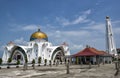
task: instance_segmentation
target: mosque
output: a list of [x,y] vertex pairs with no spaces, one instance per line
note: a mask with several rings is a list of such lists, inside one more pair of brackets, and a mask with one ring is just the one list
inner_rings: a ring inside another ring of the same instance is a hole
[[46,58],[48,63],[50,59],[52,62],[57,59],[59,59],[63,61],[64,61],[65,57],[69,56],[70,55],[70,51],[68,45],[64,42],[63,44],[56,46],[55,46],[51,43],[48,41],[48,38],[46,34],[39,29],[37,29],[39,30],[35,32],[30,36],[30,39],[29,43],[28,41],[26,45],[22,45],[14,44],[13,42],[9,42],[5,47],[5,48],[2,59],[3,59],[3,63],[7,63],[9,57],[10,58],[11,58],[13,63],[17,61],[18,60],[20,60],[21,63],[24,64],[26,59],[27,59],[28,63],[32,63],[30,62],[34,59],[37,64],[38,62],[38,58],[41,57],[41,63],[44,64],[44,61]]

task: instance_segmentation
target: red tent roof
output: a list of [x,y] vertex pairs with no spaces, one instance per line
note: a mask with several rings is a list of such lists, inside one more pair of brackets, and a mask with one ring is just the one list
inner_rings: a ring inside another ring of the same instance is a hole
[[107,53],[103,51],[98,51],[97,49],[93,48],[86,48],[81,51],[73,55],[74,56],[91,56],[102,55],[106,55]]

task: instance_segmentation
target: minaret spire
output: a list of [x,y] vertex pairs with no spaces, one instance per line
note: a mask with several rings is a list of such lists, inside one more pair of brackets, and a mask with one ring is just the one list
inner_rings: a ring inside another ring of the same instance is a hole
[[38,27],[38,32],[40,32],[40,27]]
[[108,16],[106,16],[106,48],[108,53],[110,54],[117,55],[117,53],[115,44],[113,36],[112,25],[111,24],[110,17]]

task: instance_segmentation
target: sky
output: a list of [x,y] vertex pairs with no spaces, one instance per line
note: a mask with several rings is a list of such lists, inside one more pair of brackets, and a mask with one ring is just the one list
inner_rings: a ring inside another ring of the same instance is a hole
[[119,6],[120,4],[120,0],[0,0],[0,57],[2,57],[5,45],[9,42],[12,41],[17,44],[24,44],[29,41],[31,34],[35,32],[40,28],[42,32],[46,33],[48,37],[49,42],[53,43],[55,45],[61,45],[65,41],[68,45],[72,54],[76,53],[83,49],[88,45],[95,48],[99,50],[106,50],[105,31],[105,27],[106,23],[105,20],[106,16],[109,16],[111,20],[114,36],[115,44],[117,48],[120,48],[120,10]]

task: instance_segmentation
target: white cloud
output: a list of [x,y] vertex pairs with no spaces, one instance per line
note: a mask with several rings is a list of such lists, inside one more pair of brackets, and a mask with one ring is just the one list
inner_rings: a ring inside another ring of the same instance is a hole
[[[63,18],[58,18],[60,17],[55,18],[60,22],[61,20],[62,24],[67,25],[72,25],[70,24],[74,25],[78,23],[82,23],[86,21],[88,24],[85,26],[80,27],[78,31],[78,27],[77,29],[69,30],[70,31],[63,29],[65,30],[57,28],[57,26],[50,27],[52,26],[49,24],[46,25],[48,26],[42,26],[41,30],[47,34],[48,36],[49,41],[56,45],[62,44],[63,42],[67,42],[69,45],[70,49],[72,53],[72,54],[81,50],[82,50],[85,45],[89,45],[98,49],[105,50],[105,26],[106,26],[105,22],[103,23],[97,23],[94,21],[92,21],[88,19],[88,15],[91,14],[91,10],[89,10],[85,12],[82,13],[84,14],[75,19],[71,21],[67,19]],[[117,45],[120,46],[119,44],[120,40],[119,41],[120,35],[120,26],[119,28],[120,21],[113,21],[112,24],[114,34],[115,38],[116,42],[117,40]],[[31,25],[24,25],[21,30],[24,31],[36,30],[38,27],[38,25],[34,25],[35,24]],[[20,39],[13,40],[16,41],[14,42],[19,44],[23,43],[27,43],[26,42],[22,36]]]
[[0,45],[0,51],[3,51],[5,46],[6,45],[2,45],[1,47]]
[[0,59],[2,57],[4,50],[5,45],[1,45],[0,48]]
[[23,27],[22,26],[22,30],[28,31],[31,30],[37,30],[39,27],[36,25],[27,25]]
[[82,15],[80,15],[75,19],[71,21],[70,20],[70,19],[63,18],[57,17],[56,18],[57,21],[61,23],[60,24],[64,25],[62,26],[75,25],[76,24],[90,22],[89,18],[88,20],[87,18],[90,13],[91,15],[91,9],[89,9],[87,10],[83,12],[82,11]]
[[78,51],[82,49],[83,49],[84,46],[80,44],[76,45],[78,44],[73,44],[71,48],[69,49],[74,50],[78,50]]
[[116,27],[117,28],[113,28],[113,29],[115,33],[120,35],[120,28]]
[[83,29],[92,30],[93,31],[97,31],[104,32],[106,28],[105,24],[103,23],[97,23],[99,24],[93,23],[91,26],[91,24],[87,26],[81,28]]
[[12,26],[10,30],[13,31],[31,31],[36,30],[41,27],[43,26],[32,24],[26,25],[22,25],[12,24]]
[[89,22],[89,19],[87,19],[87,15],[84,15],[80,16],[71,22],[70,24],[77,24],[82,23]]
[[[92,32],[87,30],[78,30],[77,32],[76,30],[72,30],[72,31],[60,31],[60,30],[57,30],[54,34],[54,31],[53,32],[49,32],[48,36],[49,35],[49,38],[53,38],[51,40],[54,40],[53,43],[55,43],[55,44],[59,44],[64,42],[67,42],[69,44],[69,46],[72,53],[74,53],[79,51],[82,50],[84,46],[88,44],[89,45],[93,46],[93,47],[97,47],[99,45],[103,44],[102,46],[102,48],[104,48],[104,46],[103,47],[105,41],[102,40],[105,40],[103,37],[100,36],[105,34],[99,34],[100,33]],[[50,36],[49,34],[51,34]],[[98,31],[99,32],[99,31]],[[101,37],[101,38],[100,38]]]
[[89,9],[83,12],[85,14],[83,15],[87,15],[91,14],[91,9]]
[[[63,42],[67,42],[69,45],[70,49],[72,53],[72,54],[81,50],[87,45],[91,45],[89,46],[94,47],[101,50],[105,50],[106,49],[105,45],[106,47],[105,40],[106,39],[105,36],[106,24],[104,23],[95,23],[95,21],[92,25],[84,26],[85,27],[80,27],[80,30],[68,30],[70,31],[62,30],[56,30],[58,31],[54,30],[49,32],[47,32],[50,39],[53,40],[53,43],[58,44],[62,43]],[[114,26],[112,26],[114,34],[115,41],[116,39],[117,41],[117,45],[120,46],[118,43],[119,42],[120,42],[119,40],[120,36],[119,37],[120,33],[120,31],[119,33],[120,29],[119,26],[115,26],[118,25],[118,22],[114,21]]]
[[[70,31],[64,31],[56,30],[58,31],[54,31],[48,32],[48,35],[52,37],[59,38],[71,38],[69,39],[74,38],[76,38],[80,36],[90,36],[90,32],[86,30],[82,30],[78,31],[74,30]],[[56,33],[53,33],[54,32]]]
[[21,38],[14,40],[15,44],[21,44],[26,45],[27,44],[27,40],[26,42],[22,36]]

